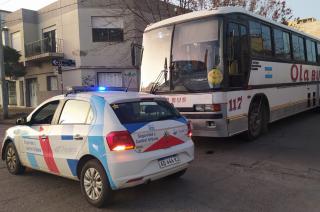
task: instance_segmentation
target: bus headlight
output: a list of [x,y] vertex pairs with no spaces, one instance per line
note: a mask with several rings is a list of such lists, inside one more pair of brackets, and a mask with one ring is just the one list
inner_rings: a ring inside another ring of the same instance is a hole
[[198,105],[194,105],[195,111],[198,112],[220,112],[221,110],[221,105],[219,104],[196,104]]

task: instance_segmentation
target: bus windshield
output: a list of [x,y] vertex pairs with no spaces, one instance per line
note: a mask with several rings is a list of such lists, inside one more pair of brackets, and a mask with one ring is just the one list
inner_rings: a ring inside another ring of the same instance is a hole
[[[222,45],[220,39],[220,31],[221,21],[216,18],[198,20],[182,23],[175,26],[162,28],[147,32],[144,36],[144,49],[141,73],[141,89],[148,92],[156,84],[158,92],[202,92],[221,87],[223,79],[222,50]],[[169,66],[172,66],[170,75],[169,73]]]

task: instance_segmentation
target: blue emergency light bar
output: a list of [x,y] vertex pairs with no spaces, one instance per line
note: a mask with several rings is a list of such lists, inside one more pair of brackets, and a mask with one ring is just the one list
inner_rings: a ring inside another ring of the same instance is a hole
[[75,86],[68,88],[67,96],[69,94],[72,94],[84,92],[101,92],[116,91],[120,91],[127,92],[128,90],[128,88],[120,87],[114,87],[94,86]]

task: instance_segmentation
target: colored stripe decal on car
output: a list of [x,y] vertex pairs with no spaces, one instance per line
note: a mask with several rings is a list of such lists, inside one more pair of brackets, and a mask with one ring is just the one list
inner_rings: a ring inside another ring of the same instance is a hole
[[77,160],[67,159],[67,162],[71,172],[73,176],[77,176],[77,166],[79,161]]
[[[43,139],[40,135],[39,137],[40,145],[43,153],[44,159],[49,170],[50,171],[54,173],[59,174],[59,171],[54,159],[53,154],[51,147],[50,142],[48,137],[44,138]],[[41,132],[43,130],[41,126],[39,132]]]
[[66,141],[73,141],[73,135],[62,135],[61,138],[61,140]]
[[[145,126],[150,123],[152,122],[143,122],[141,123],[137,123],[123,124],[123,125],[130,133],[131,134],[137,131]],[[183,117],[179,117],[181,118],[173,119],[166,119],[168,120],[172,120],[177,121],[182,123],[187,124],[187,120]],[[164,119],[163,121],[165,121]]]
[[116,189],[117,187],[113,181],[110,172],[108,165],[106,151],[106,143],[105,138],[106,137],[102,136],[104,132],[103,128],[104,124],[104,118],[105,102],[104,98],[96,96],[92,96],[91,99],[91,103],[95,106],[96,112],[100,116],[96,116],[96,119],[95,124],[92,125],[88,139],[89,150],[90,154],[94,156],[99,159],[105,169],[107,175],[112,189]]
[[39,167],[35,157],[34,154],[28,153],[27,152],[27,157],[29,161],[32,168],[39,169]]
[[142,123],[137,123],[123,124],[123,125],[131,134],[140,129],[146,125],[150,123],[151,122],[144,122]]
[[184,143],[183,141],[173,136],[170,135],[162,137],[159,141],[158,141],[147,148],[144,152],[147,152],[156,150],[163,149],[178,145]]

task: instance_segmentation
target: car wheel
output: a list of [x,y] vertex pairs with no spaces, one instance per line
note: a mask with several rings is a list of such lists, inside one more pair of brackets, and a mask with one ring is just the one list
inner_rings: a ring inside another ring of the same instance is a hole
[[7,146],[5,152],[5,159],[7,168],[10,173],[16,175],[23,174],[25,170],[25,167],[21,165],[20,159],[19,158],[18,153],[13,143],[11,141]]
[[180,178],[181,177],[186,173],[187,169],[183,169],[185,170],[182,170],[169,176],[169,178],[174,179]]
[[83,167],[81,173],[80,184],[81,182],[81,190],[87,201],[94,206],[99,208],[105,205],[110,203],[112,201],[113,193],[112,189],[111,188],[105,171],[103,167],[99,161],[97,160],[89,160]]

